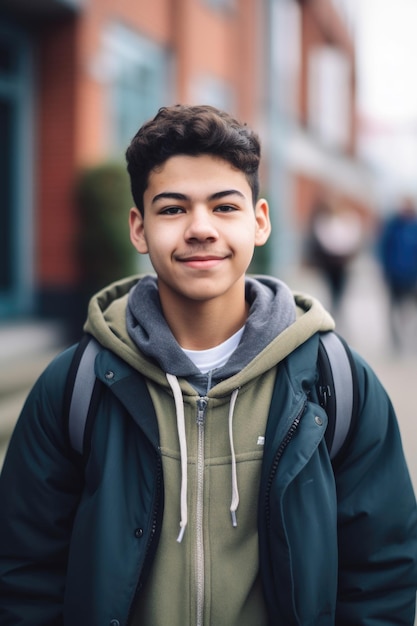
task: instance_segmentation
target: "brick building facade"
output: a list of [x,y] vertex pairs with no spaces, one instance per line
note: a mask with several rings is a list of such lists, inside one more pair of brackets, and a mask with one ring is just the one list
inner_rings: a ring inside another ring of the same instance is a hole
[[263,193],[268,194],[277,227],[272,243],[271,271],[287,263],[297,262],[297,241],[317,189],[324,184],[333,186],[364,215],[369,207],[369,180],[355,157],[355,82],[354,51],[347,31],[331,0],[132,0],[3,0],[0,12],[0,128],[2,143],[0,177],[2,227],[0,231],[0,322],[36,315],[66,318],[72,315],[82,273],[76,247],[79,225],[73,190],[79,171],[86,166],[122,156],[126,145],[141,123],[154,114],[159,106],[178,102],[215,104],[246,121],[260,132],[264,145]]

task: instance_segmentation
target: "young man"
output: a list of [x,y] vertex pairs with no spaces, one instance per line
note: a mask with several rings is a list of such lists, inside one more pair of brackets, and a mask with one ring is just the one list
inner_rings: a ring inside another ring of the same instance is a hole
[[[268,204],[258,197],[259,142],[252,130],[212,107],[166,107],[140,129],[126,152],[134,202],[130,217],[131,241],[140,254],[149,254],[157,276],[133,277],[110,286],[91,300],[85,329],[103,346],[95,360],[95,375],[102,381],[84,460],[70,448],[63,416],[64,391],[74,347],[59,356],[42,375],[28,398],[11,441],[0,483],[0,623],[4,626],[100,626],[217,626],[413,624],[417,575],[417,517],[415,500],[401,446],[396,419],[388,397],[368,365],[355,355],[359,384],[359,414],[353,433],[332,465],[324,438],[327,415],[318,403],[315,389],[319,332],[333,329],[333,321],[316,300],[306,296],[294,297],[284,283],[269,277],[251,278],[245,275],[255,247],[264,244],[270,232]],[[139,373],[146,380],[145,394]]]

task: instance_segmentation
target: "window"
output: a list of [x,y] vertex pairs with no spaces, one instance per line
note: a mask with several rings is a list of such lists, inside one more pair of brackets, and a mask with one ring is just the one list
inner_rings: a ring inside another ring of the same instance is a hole
[[0,319],[28,312],[31,306],[33,257],[32,259],[32,201],[32,142],[33,132],[31,112],[32,104],[32,78],[29,43],[25,34],[3,21],[0,25],[0,135],[1,139],[0,160],[0,213],[1,217],[0,236]]
[[271,52],[270,57],[271,68],[270,85],[271,100],[275,110],[279,111],[287,117],[293,119],[296,115],[298,103],[298,91],[301,51],[301,16],[300,7],[292,0],[276,0],[271,4],[270,25]]
[[109,85],[109,103],[112,134],[110,140],[112,151],[124,151],[132,138],[144,121],[154,116],[158,108],[166,104],[170,90],[168,56],[165,50],[153,42],[120,25],[113,24],[106,32],[104,40],[106,74]]
[[309,61],[309,125],[311,129],[324,143],[330,147],[342,149],[347,145],[350,133],[349,111],[350,101],[350,68],[348,60],[340,51],[330,46],[319,46],[311,55]]
[[191,93],[192,99],[195,104],[202,104],[211,105],[223,110],[230,112],[235,109],[235,96],[233,88],[225,81],[212,75],[199,75],[193,82],[191,86]]
[[211,8],[217,10],[234,10],[236,7],[236,0],[203,0],[205,4],[209,6]]

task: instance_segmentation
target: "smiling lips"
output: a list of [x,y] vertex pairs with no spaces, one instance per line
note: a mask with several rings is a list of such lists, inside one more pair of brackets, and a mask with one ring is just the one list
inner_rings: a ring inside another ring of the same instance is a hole
[[198,255],[183,256],[177,257],[177,260],[188,267],[196,269],[210,269],[221,263],[229,255],[212,255],[214,254],[207,255]]

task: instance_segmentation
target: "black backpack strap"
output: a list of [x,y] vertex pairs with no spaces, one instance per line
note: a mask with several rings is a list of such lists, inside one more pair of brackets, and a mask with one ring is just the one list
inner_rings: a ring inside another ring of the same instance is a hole
[[358,385],[355,365],[349,348],[344,340],[334,332],[320,333],[318,360],[319,377],[318,386],[319,402],[325,409],[328,416],[328,424],[325,437],[331,459],[334,460],[341,450],[347,440],[358,411]]
[[95,375],[94,362],[97,355],[101,348],[100,344],[90,335],[85,335],[78,344],[73,357],[68,374],[65,393],[65,403],[64,414],[67,421],[68,433],[70,444],[73,450],[82,455],[85,451],[84,447],[84,443],[87,420],[89,413],[95,388],[98,382]]

